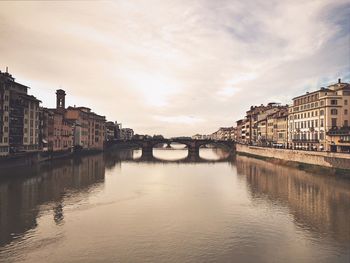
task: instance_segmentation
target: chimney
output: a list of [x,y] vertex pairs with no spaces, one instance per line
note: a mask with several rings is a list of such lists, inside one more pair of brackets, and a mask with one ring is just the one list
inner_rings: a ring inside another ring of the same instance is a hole
[[8,66],[6,66],[6,73],[8,73]]
[[340,85],[341,81],[341,78],[338,78],[338,82]]

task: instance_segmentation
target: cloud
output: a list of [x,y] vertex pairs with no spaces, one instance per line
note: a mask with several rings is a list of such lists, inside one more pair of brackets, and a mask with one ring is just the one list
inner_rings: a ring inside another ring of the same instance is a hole
[[148,0],[144,1],[87,2],[0,2],[0,67],[9,66],[11,72],[19,81],[32,87],[30,92],[40,98],[45,106],[55,106],[54,90],[61,87],[67,91],[69,104],[84,104],[111,120],[117,120],[125,126],[134,127],[137,133],[162,134],[169,136],[186,135],[212,132],[219,126],[232,126],[237,119],[241,118],[250,105],[265,103],[271,100],[287,103],[302,92],[332,83],[339,77],[349,82],[350,62],[349,2],[340,0],[294,1],[272,1],[254,0],[240,1],[224,0],[162,1]]

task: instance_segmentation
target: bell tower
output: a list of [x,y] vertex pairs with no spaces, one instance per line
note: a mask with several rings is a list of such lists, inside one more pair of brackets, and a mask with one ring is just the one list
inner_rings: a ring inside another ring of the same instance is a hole
[[56,91],[56,109],[65,109],[65,98],[66,94],[64,90],[60,89]]

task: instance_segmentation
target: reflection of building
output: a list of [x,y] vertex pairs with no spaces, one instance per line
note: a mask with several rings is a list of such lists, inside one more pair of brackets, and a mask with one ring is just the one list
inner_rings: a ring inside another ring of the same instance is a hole
[[288,167],[281,166],[268,162],[246,157],[237,156],[236,163],[238,175],[245,177],[253,198],[264,199],[275,204],[276,202],[288,207],[298,224],[312,230],[317,233],[334,233],[334,238],[342,242],[350,243],[350,232],[348,219],[350,218],[350,186],[348,181],[326,175],[324,176],[315,176],[303,171]]
[[28,95],[27,92],[29,87],[23,85],[16,82],[14,78],[8,72],[2,73],[0,70],[0,155],[7,155],[11,152],[35,151],[39,151],[39,105],[40,101],[33,96]]
[[333,138],[333,136],[341,136],[342,131],[337,134],[337,130],[349,131],[350,111],[350,85],[347,83],[342,83],[339,78],[337,83],[310,93],[308,91],[306,94],[293,98],[293,104],[289,109],[289,142],[294,149],[316,150],[339,151],[349,151],[350,147],[350,143],[339,138]]
[[[86,156],[80,159],[53,162],[49,167],[44,165],[34,168],[21,170],[17,169],[15,172],[8,171],[11,176],[19,176],[17,180],[12,180],[0,182],[0,246],[10,242],[14,239],[13,232],[17,236],[23,234],[28,230],[36,227],[36,221],[41,203],[42,204],[52,205],[53,213],[53,220],[57,223],[62,223],[64,216],[64,211],[61,204],[63,196],[68,203],[70,198],[74,198],[74,202],[78,202],[89,194],[89,188],[98,186],[97,183],[103,183],[105,174],[105,166],[103,154]],[[73,189],[78,191],[70,191],[70,196],[65,196],[66,192]]]

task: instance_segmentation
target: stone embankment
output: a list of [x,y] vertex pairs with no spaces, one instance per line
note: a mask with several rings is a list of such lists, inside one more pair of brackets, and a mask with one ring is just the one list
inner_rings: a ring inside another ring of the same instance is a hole
[[238,144],[237,143],[236,148],[237,153],[241,153],[252,156],[261,157],[268,159],[277,159],[282,160],[288,162],[292,162],[319,166],[344,170],[349,170],[350,175],[350,154],[344,153],[323,152],[305,151],[284,149],[280,149],[261,147]]

